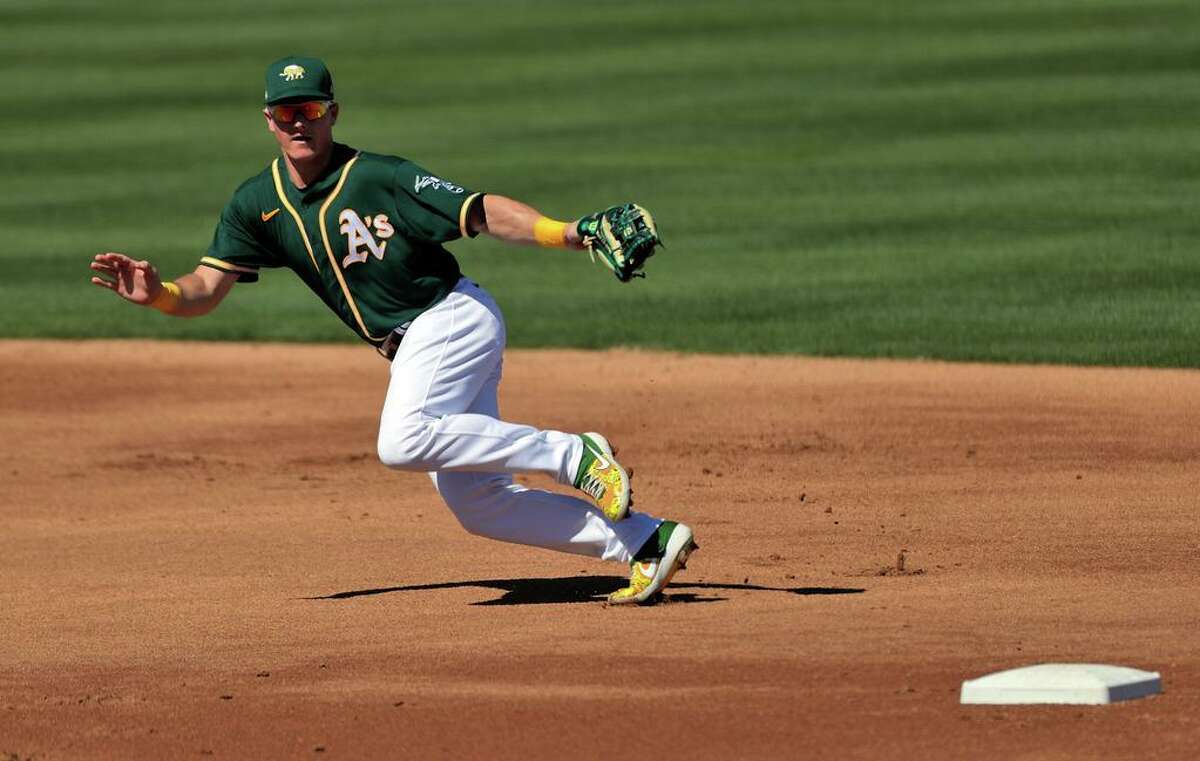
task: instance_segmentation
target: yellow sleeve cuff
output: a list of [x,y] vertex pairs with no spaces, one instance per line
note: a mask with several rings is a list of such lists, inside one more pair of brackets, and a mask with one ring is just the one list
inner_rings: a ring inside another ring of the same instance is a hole
[[205,256],[200,259],[201,264],[226,272],[251,275],[255,275],[259,272],[257,268],[234,264],[214,257]]
[[460,208],[459,215],[459,228],[461,236],[465,238],[471,238],[475,235],[468,229],[468,214],[473,204],[485,194],[477,191],[465,199]]

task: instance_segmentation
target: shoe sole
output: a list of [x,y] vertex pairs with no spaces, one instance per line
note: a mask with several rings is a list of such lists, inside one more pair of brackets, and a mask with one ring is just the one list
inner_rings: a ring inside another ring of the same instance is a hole
[[610,604],[651,604],[658,601],[663,591],[670,583],[677,572],[684,569],[691,553],[700,548],[694,541],[694,533],[686,524],[679,524],[672,533],[662,560],[651,584],[641,594],[626,599],[614,601],[610,600]]
[[621,501],[619,513],[615,517],[604,515],[609,521],[615,523],[625,518],[633,504],[632,488],[631,484],[632,476],[632,471],[628,471],[619,464],[616,459],[616,450],[604,436],[594,431],[582,434],[592,441],[610,460],[622,477],[622,482],[624,497]]

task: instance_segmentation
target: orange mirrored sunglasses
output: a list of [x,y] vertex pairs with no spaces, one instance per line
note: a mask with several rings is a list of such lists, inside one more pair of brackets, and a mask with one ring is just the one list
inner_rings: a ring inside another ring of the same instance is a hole
[[269,107],[269,111],[273,120],[279,123],[290,124],[294,123],[298,116],[302,116],[306,121],[314,121],[323,117],[328,113],[331,102],[327,101],[310,101],[301,103],[278,104]]

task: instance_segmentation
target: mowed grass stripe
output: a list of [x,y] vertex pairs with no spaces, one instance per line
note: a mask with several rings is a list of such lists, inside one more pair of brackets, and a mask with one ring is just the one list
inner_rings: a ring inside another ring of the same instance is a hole
[[[364,148],[403,154],[467,186],[514,195],[562,218],[632,197],[655,211],[669,248],[649,263],[650,278],[624,287],[577,255],[515,249],[486,239],[451,245],[469,273],[492,289],[507,312],[511,343],[525,347],[638,345],[689,351],[749,351],[984,360],[1199,366],[1195,193],[1198,103],[1190,97],[1200,8],[1181,2],[875,2],[494,3],[460,0],[439,4],[312,3],[10,4],[0,7],[0,64],[16,84],[10,97],[18,117],[0,151],[12,180],[0,188],[0,221],[7,233],[0,336],[136,336],[285,340],[356,340],[286,271],[236,289],[219,311],[201,320],[175,320],[124,306],[87,284],[86,260],[97,250],[121,250],[157,261],[170,275],[190,270],[208,245],[218,212],[235,186],[274,155],[258,110],[261,70],[267,59],[297,50],[323,55],[334,68],[344,112],[338,138]],[[56,39],[53,57],[38,40]]]

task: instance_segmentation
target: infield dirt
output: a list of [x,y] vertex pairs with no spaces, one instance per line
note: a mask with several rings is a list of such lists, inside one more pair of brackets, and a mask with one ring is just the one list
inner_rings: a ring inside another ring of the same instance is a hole
[[[597,600],[623,583],[622,567],[479,539],[462,531],[423,475],[388,471],[374,457],[376,421],[387,379],[386,364],[365,347],[128,342],[62,343],[0,341],[3,441],[0,553],[0,759],[318,758],[685,758],[952,759],[1195,758],[1200,741],[1200,520],[1200,373],[1191,372],[565,351],[510,351],[501,395],[505,418],[548,428],[604,431],[633,468],[638,507],[693,524],[702,548],[658,607],[605,609]],[[960,707],[960,682],[991,671],[1045,661],[1109,662],[1163,672],[1164,695],[1109,707]]]

